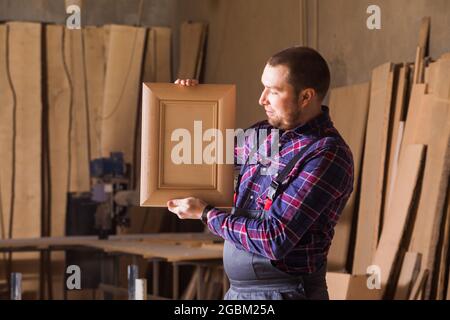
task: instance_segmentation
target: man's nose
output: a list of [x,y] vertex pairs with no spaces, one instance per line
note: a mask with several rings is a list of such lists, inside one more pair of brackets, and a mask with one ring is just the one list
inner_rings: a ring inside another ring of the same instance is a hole
[[264,89],[261,94],[261,95],[259,99],[259,103],[262,107],[263,106],[267,104],[266,93],[266,89]]

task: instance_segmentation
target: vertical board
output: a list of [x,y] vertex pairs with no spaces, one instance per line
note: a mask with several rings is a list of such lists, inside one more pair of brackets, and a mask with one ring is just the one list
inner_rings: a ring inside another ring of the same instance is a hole
[[7,58],[8,50],[8,36],[7,25],[0,25],[0,113],[0,148],[1,152],[0,163],[0,182],[1,212],[0,218],[2,227],[0,237],[4,238],[8,237],[8,230],[10,214],[11,202],[12,175],[13,163],[13,122],[14,96],[10,81],[10,75]]
[[134,145],[136,122],[136,115],[141,88],[140,84],[142,60],[143,56],[146,29],[142,28],[138,28],[126,26],[118,26],[114,25],[110,27],[107,64],[102,115],[100,119],[101,125],[101,148],[102,156],[109,157],[110,152],[123,152],[125,161],[129,163],[133,162]]
[[64,59],[64,46],[63,46],[65,27],[53,25],[47,25],[46,30],[47,87],[48,105],[48,129],[49,149],[51,200],[50,208],[51,212],[50,217],[50,236],[65,236],[65,229],[66,206],[68,187],[69,173],[69,128],[72,92]]
[[421,259],[421,254],[416,252],[411,252],[409,251],[405,253],[402,265],[399,278],[396,289],[394,297],[395,300],[407,300],[410,294],[414,281],[417,277],[420,269]]
[[147,32],[147,40],[144,61],[144,66],[142,82],[171,82],[171,29],[163,27],[152,27]]
[[385,174],[385,166],[388,143],[388,135],[391,110],[391,106],[393,79],[392,63],[386,63],[374,69],[372,75],[371,86],[370,103],[365,142],[365,146],[361,184],[361,195],[358,213],[358,219],[355,248],[355,253],[352,274],[365,274],[368,266],[371,264],[376,248],[378,239],[380,218],[383,201],[383,190]]
[[181,24],[180,35],[180,51],[179,60],[178,79],[192,79],[196,77],[197,73],[197,69],[202,48],[204,39],[203,32],[204,34],[205,24],[198,22],[185,22]]
[[367,120],[370,87],[368,83],[333,89],[330,94],[330,116],[335,126],[351,149],[353,155],[354,165],[354,190],[347,203],[335,228],[335,233],[328,256],[328,270],[341,270],[346,268],[347,259],[351,232],[352,222],[354,215],[359,186],[359,176],[361,168],[362,157]]
[[8,24],[9,32],[8,44],[9,48],[9,66],[12,84],[16,95],[15,142],[15,168],[13,225],[12,234],[14,238],[25,237],[39,237],[41,233],[41,203],[42,187],[41,182],[42,176],[41,172],[42,154],[42,99],[41,92],[42,88],[41,25],[37,23],[27,23],[13,22]]
[[65,59],[69,73],[72,91],[71,113],[70,116],[71,120],[70,125],[71,136],[69,149],[70,165],[70,171],[69,192],[90,192],[89,162],[89,133],[86,92],[86,81],[84,60],[83,47],[83,39],[81,30],[75,30],[65,29]]
[[100,147],[101,137],[100,115],[102,110],[103,102],[104,87],[106,66],[104,38],[104,28],[88,27],[83,29],[84,39],[84,50],[87,93],[87,97],[89,128],[89,136],[90,160],[96,159],[101,157],[101,151]]
[[405,149],[402,160],[399,164],[393,193],[394,195],[390,202],[385,227],[382,232],[378,246],[374,257],[373,264],[380,267],[381,275],[381,296],[385,291],[400,249],[400,245],[403,238],[411,208],[414,200],[417,196],[416,189],[422,167],[424,155],[424,145],[408,145]]

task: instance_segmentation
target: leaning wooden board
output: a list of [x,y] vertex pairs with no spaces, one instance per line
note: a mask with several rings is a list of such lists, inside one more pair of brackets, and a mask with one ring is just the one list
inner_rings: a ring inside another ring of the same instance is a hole
[[101,135],[100,116],[102,111],[103,103],[104,86],[106,65],[104,40],[104,29],[96,27],[88,27],[83,29],[84,41],[84,53],[86,70],[87,104],[89,127],[89,136],[90,160],[96,159],[101,157],[101,148],[100,150]]
[[399,67],[396,91],[393,96],[395,97],[395,106],[391,123],[392,123],[391,139],[389,155],[389,158],[386,169],[386,182],[383,221],[383,228],[384,226],[384,221],[386,221],[388,212],[387,211],[389,204],[390,196],[394,183],[396,168],[398,161],[397,155],[399,155],[402,137],[402,132],[399,136],[399,130],[400,122],[405,120],[406,114],[405,110],[406,100],[407,78],[409,69],[405,63]]
[[146,29],[144,28],[138,28],[127,26],[112,25],[110,28],[107,63],[104,92],[102,114],[100,118],[101,126],[101,152],[103,157],[109,157],[110,152],[123,152],[125,161],[132,164],[134,153],[134,144],[139,94],[141,91],[140,81]]
[[354,190],[345,207],[335,228],[335,233],[328,256],[328,270],[341,270],[346,268],[347,259],[352,225],[359,186],[359,180],[367,119],[370,87],[369,83],[366,83],[333,89],[330,95],[330,115],[334,124],[352,151],[354,164]]
[[65,29],[65,39],[64,48],[65,59],[69,73],[72,91],[71,100],[71,112],[70,116],[71,120],[71,135],[69,151],[70,163],[70,171],[69,192],[90,192],[89,161],[89,132],[86,93],[86,80],[83,49],[83,40],[81,30],[75,30]]
[[14,205],[12,237],[26,237],[41,236],[41,194],[42,190],[41,181],[42,177],[41,170],[42,144],[42,95],[41,45],[42,27],[37,23],[27,23],[13,22],[8,24],[9,34],[8,44],[9,50],[9,66],[12,84],[16,98],[16,113],[15,124],[16,128],[15,153],[15,158]]
[[190,79],[195,78],[198,73],[199,73],[197,69],[203,46],[202,39],[204,42],[204,37],[203,35],[205,27],[204,23],[198,22],[185,22],[181,24],[180,35],[180,53],[179,58],[178,79]]
[[367,267],[371,264],[376,248],[378,240],[380,217],[382,209],[384,178],[385,173],[384,169],[387,155],[388,135],[391,107],[393,80],[392,63],[386,63],[374,69],[372,74],[370,103],[365,142],[364,161],[363,163],[361,185],[361,195],[358,213],[358,219],[355,248],[355,253],[352,274],[366,274]]
[[[422,185],[422,191],[418,206],[413,232],[409,249],[423,254],[423,268],[429,269],[432,275],[436,256],[436,250],[445,199],[449,169],[450,105],[448,95],[450,89],[437,87],[436,92],[431,95],[422,94],[421,102],[410,106],[406,123],[404,141],[405,145],[417,143],[427,145],[427,156]],[[439,66],[438,74],[440,78],[437,83],[444,87],[449,83],[446,79],[450,74],[450,65],[445,63]],[[431,282],[427,280],[426,297],[430,295]]]
[[425,151],[424,145],[408,145],[405,149],[402,159],[398,166],[398,170],[393,191],[394,195],[389,204],[387,218],[385,222],[372,264],[380,267],[381,273],[381,290],[380,295],[383,296],[391,276],[394,265],[398,259],[401,241],[404,236],[404,231],[408,222],[412,205],[417,194],[417,186],[419,182],[419,177],[422,170]]
[[8,47],[8,36],[7,25],[0,25],[0,113],[0,148],[1,152],[0,163],[0,193],[2,209],[0,217],[2,228],[0,232],[0,237],[4,238],[8,237],[8,230],[10,214],[12,179],[13,157],[13,121],[14,99],[13,93],[10,82],[10,76],[7,59]]
[[142,82],[171,82],[171,29],[164,27],[151,27],[147,32],[147,41],[144,60],[144,66]]
[[400,273],[395,292],[394,299],[397,300],[407,300],[410,294],[414,281],[417,277],[420,269],[421,259],[421,253],[407,251],[404,256]]
[[67,71],[65,64],[63,46],[65,28],[63,26],[49,25],[46,28],[47,89],[48,103],[48,123],[49,145],[50,176],[51,198],[51,204],[50,235],[55,236],[61,236],[65,234],[65,218],[67,194],[68,190],[69,154],[69,138],[71,99],[72,92]]

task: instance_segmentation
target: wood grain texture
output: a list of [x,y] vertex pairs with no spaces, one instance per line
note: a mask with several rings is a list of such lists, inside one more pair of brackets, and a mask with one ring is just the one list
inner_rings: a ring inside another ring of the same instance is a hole
[[49,151],[50,173],[51,201],[50,208],[51,212],[50,225],[50,235],[55,236],[63,236],[65,233],[65,226],[66,206],[69,176],[69,137],[70,121],[71,99],[72,92],[68,74],[64,58],[64,48],[63,44],[65,28],[63,26],[49,25],[46,28],[46,49],[48,112]]
[[398,282],[396,288],[394,298],[396,300],[407,300],[409,296],[412,289],[412,285],[417,277],[420,269],[421,259],[421,254],[416,252],[411,252],[406,252],[404,257]]
[[387,216],[383,230],[373,260],[373,264],[379,266],[381,270],[381,295],[383,295],[389,283],[387,282],[391,279],[393,267],[397,261],[400,248],[400,243],[403,238],[413,202],[417,195],[416,189],[419,182],[419,177],[423,167],[424,152],[425,148],[423,145],[408,145],[405,149],[401,162],[399,162],[393,193],[394,195],[390,202],[387,212]]
[[356,207],[356,198],[358,194],[361,166],[368,112],[370,87],[369,83],[365,83],[351,86],[333,89],[330,94],[330,115],[334,125],[347,143],[352,151],[354,163],[354,190],[347,203],[335,228],[335,233],[328,256],[328,270],[342,270],[346,268],[348,254],[352,223]]
[[[415,143],[427,145],[427,156],[423,179],[421,196],[419,201],[416,218],[410,244],[409,250],[423,254],[423,268],[427,268],[432,274],[434,270],[440,225],[442,221],[442,215],[445,198],[448,179],[449,167],[449,162],[450,112],[450,104],[444,100],[436,98],[434,95],[424,95],[420,104],[409,112],[406,124],[404,141],[409,142],[405,145]],[[427,280],[426,289],[426,297],[430,296],[431,282]],[[404,156],[401,154],[400,159]]]
[[205,25],[200,22],[185,22],[181,24],[180,33],[180,44],[179,67],[177,75],[177,78],[182,79],[194,79],[199,72],[197,70],[201,55],[201,51],[203,48],[203,43],[205,39],[204,33]]
[[125,161],[132,164],[134,154],[134,144],[137,110],[139,98],[142,61],[143,55],[146,29],[126,26],[111,25],[110,29],[105,84],[101,122],[101,154],[105,157],[109,157],[111,152],[123,152]]
[[[143,99],[141,163],[141,179],[140,200],[141,206],[166,206],[166,202],[171,199],[192,196],[201,198],[210,203],[217,206],[228,206],[232,205],[233,181],[233,164],[220,164],[220,159],[209,164],[204,162],[203,151],[210,145],[215,145],[216,155],[226,155],[226,129],[234,129],[235,109],[235,85],[199,85],[193,88],[185,88],[172,84],[144,83],[143,94]],[[189,149],[193,146],[198,152],[190,152],[187,162],[176,164],[172,158],[173,149],[182,142],[175,142],[186,139]],[[207,143],[203,139],[203,133],[208,129],[217,129],[222,133],[223,141],[222,150],[217,137]],[[189,136],[173,140],[174,130],[183,130]],[[194,121],[202,121],[202,126],[196,134],[194,125]],[[222,163],[226,161],[224,156]]]
[[7,25],[0,25],[0,113],[0,150],[2,150],[0,160],[0,184],[1,210],[2,214],[0,215],[1,225],[0,237],[4,238],[8,237],[8,230],[11,206],[12,175],[13,163],[13,120],[14,98],[14,93],[11,86],[9,69],[7,57],[8,55],[8,34]]
[[64,53],[72,90],[70,122],[70,145],[69,149],[70,165],[70,169],[69,192],[90,192],[89,162],[89,130],[86,91],[86,84],[85,63],[83,49],[83,40],[81,30],[75,30],[65,29],[65,34]]
[[16,94],[16,117],[15,164],[16,168],[14,194],[15,192],[14,204],[12,237],[32,237],[41,235],[41,202],[42,188],[41,183],[42,175],[41,171],[42,155],[42,96],[41,43],[42,31],[41,25],[37,23],[28,23],[12,22],[7,24],[9,31],[9,63],[12,85]]
[[386,181],[384,209],[383,220],[383,228],[384,226],[384,222],[387,218],[386,215],[388,214],[387,209],[389,205],[391,191],[394,185],[395,181],[396,168],[398,164],[398,156],[400,151],[403,133],[399,131],[400,122],[405,120],[406,116],[406,101],[407,81],[409,68],[404,63],[399,67],[398,74],[396,91],[393,95],[395,102],[391,124],[392,124],[391,139],[389,155],[389,158],[386,169]]
[[365,141],[364,161],[362,170],[361,187],[361,195],[358,213],[358,219],[355,248],[355,253],[352,274],[365,274],[368,266],[370,265],[377,246],[379,231],[380,217],[383,206],[383,191],[385,175],[385,166],[388,148],[388,138],[389,124],[391,112],[391,106],[393,79],[392,66],[391,62],[380,66],[374,69],[372,74],[369,113]]
[[151,27],[147,32],[147,41],[144,62],[144,68],[142,82],[171,82],[171,29],[164,27]]
[[86,71],[86,79],[89,127],[89,134],[90,160],[96,159],[101,157],[101,151],[100,147],[101,139],[101,124],[100,120],[103,104],[104,85],[105,81],[106,61],[104,40],[104,28],[88,27],[83,29],[84,37],[84,51]]

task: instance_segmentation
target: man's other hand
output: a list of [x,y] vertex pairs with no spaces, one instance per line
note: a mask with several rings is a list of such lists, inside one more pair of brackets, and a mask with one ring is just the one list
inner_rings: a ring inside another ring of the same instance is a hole
[[195,86],[199,84],[197,80],[195,79],[178,79],[173,83],[183,86]]
[[192,197],[181,199],[173,199],[168,201],[167,204],[168,210],[174,213],[181,219],[201,219],[202,213],[207,204],[207,203],[200,199]]

